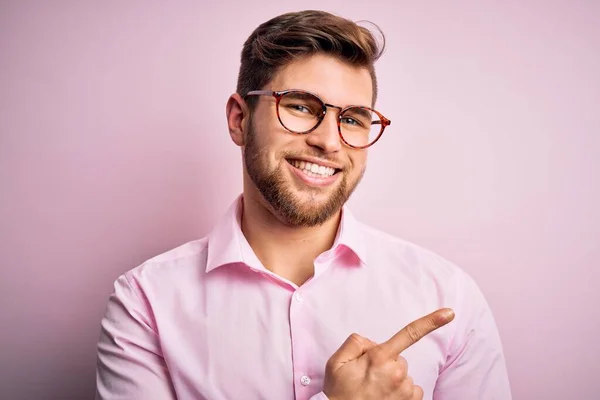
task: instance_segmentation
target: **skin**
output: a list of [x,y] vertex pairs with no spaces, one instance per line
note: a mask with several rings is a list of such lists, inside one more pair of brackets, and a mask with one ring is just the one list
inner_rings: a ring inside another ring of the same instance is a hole
[[[275,99],[269,96],[261,96],[251,118],[245,101],[237,94],[232,94],[227,104],[227,116],[230,135],[234,143],[241,147],[244,160],[243,183],[243,202],[242,230],[251,246],[265,267],[300,286],[314,274],[314,259],[332,246],[341,216],[341,208],[363,176],[367,159],[367,151],[352,149],[342,144],[337,127],[337,113],[335,109],[328,109],[326,116],[318,128],[309,134],[301,135],[290,133],[280,124],[276,116]],[[370,105],[372,100],[372,82],[368,70],[351,66],[329,56],[317,55],[288,64],[280,70],[271,82],[260,90],[302,89],[316,94],[328,103],[344,107],[348,105]],[[338,177],[334,183],[326,187],[309,186],[295,176],[285,158],[291,157],[326,160],[339,168]],[[281,181],[280,193],[286,192],[287,202],[293,205],[295,215],[283,212],[265,199],[249,173],[257,169],[265,175],[272,173]],[[329,209],[327,219],[316,224],[309,223],[323,213]],[[248,167],[250,161],[255,167]]]
[[[337,110],[329,108],[320,126],[309,134],[300,135],[287,132],[276,118],[275,98],[261,95],[252,114],[243,98],[236,93],[228,99],[226,110],[228,126],[232,141],[241,148],[244,161],[242,231],[259,259],[267,269],[300,286],[314,275],[314,259],[332,247],[341,217],[341,209],[361,180],[367,164],[367,151],[349,148],[340,141],[337,125]],[[454,317],[452,310],[442,309],[411,323],[386,342],[379,345],[353,333],[328,361],[326,368],[324,391],[330,400],[355,399],[392,399],[415,400],[422,399],[423,393],[407,374],[408,365],[400,353],[432,331],[450,322]],[[350,65],[330,56],[318,54],[293,61],[278,71],[273,80],[260,90],[302,89],[318,95],[324,102],[342,107],[353,105],[372,105],[372,81],[368,70]],[[300,159],[327,162],[338,170],[335,181],[325,186],[310,184],[300,178],[289,163],[288,159]]]
[[454,312],[450,309],[441,309],[410,323],[387,341],[378,345],[370,340],[359,335],[353,333],[331,357],[326,366],[324,385],[324,392],[330,400],[343,400],[347,399],[362,400],[370,399],[423,400],[423,391],[421,387],[414,384],[412,379],[408,374],[408,363],[400,354],[428,334],[454,320]]

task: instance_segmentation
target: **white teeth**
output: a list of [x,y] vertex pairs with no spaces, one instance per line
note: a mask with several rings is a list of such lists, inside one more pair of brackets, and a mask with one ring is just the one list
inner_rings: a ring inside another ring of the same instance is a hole
[[313,163],[303,161],[295,160],[291,160],[292,165],[301,170],[306,174],[313,177],[329,177],[335,173],[335,169]]

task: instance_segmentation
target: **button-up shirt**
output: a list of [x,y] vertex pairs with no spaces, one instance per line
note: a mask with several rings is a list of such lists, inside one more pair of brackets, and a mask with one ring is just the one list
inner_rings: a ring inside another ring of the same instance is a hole
[[378,343],[384,342],[410,322],[443,307],[453,308],[456,316],[452,322],[428,335],[402,353],[415,384],[423,388],[425,399],[454,400],[510,399],[511,395],[500,338],[490,309],[476,283],[464,271],[432,252],[362,224],[344,207],[333,247],[314,259],[314,276],[300,286],[267,270],[258,259],[241,230],[243,199],[241,195],[207,237],[190,242],[156,257],[125,273],[117,279],[104,317],[98,346],[97,399],[196,399],[271,399],[326,400],[323,387],[326,362],[351,333],[356,333]]

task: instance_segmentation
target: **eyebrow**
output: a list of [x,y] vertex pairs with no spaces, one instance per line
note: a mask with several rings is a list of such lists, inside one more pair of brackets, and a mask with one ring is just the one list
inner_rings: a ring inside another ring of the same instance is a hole
[[[289,96],[294,96],[292,97],[303,99],[308,98],[312,98],[315,96],[308,93],[293,92],[288,95]],[[319,98],[320,100],[320,97]]]
[[364,106],[356,104],[351,104],[347,106],[341,106],[335,105],[324,100],[324,96],[319,92],[312,92],[305,89],[296,88],[292,89],[286,89],[289,90],[295,90],[307,93],[300,93],[296,92],[292,94],[297,98],[306,98],[311,96],[311,95],[315,96],[319,99],[325,104],[339,109],[339,110],[343,109],[347,107],[354,107],[358,110],[358,114],[362,115],[368,118],[373,117],[370,111],[361,108],[359,107],[372,108],[369,106]]
[[371,111],[361,108],[358,107],[360,106],[354,106],[356,107],[351,109],[353,113],[355,113],[370,119],[372,118],[372,115]]

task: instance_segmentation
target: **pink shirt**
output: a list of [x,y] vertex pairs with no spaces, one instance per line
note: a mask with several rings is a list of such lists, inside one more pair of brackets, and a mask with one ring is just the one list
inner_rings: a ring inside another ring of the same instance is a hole
[[314,260],[315,276],[300,287],[266,270],[256,256],[239,228],[243,202],[239,197],[208,237],[188,243],[150,260],[118,278],[104,318],[98,348],[97,399],[211,399],[271,399],[326,400],[322,391],[326,361],[353,331],[380,344],[410,322],[439,308],[450,307],[456,311],[455,320],[426,337],[401,354],[408,360],[410,377],[424,389],[425,399],[448,400],[486,400],[511,398],[504,357],[495,322],[486,301],[474,281],[463,271],[437,255],[412,244],[363,225],[345,207],[334,246]]

